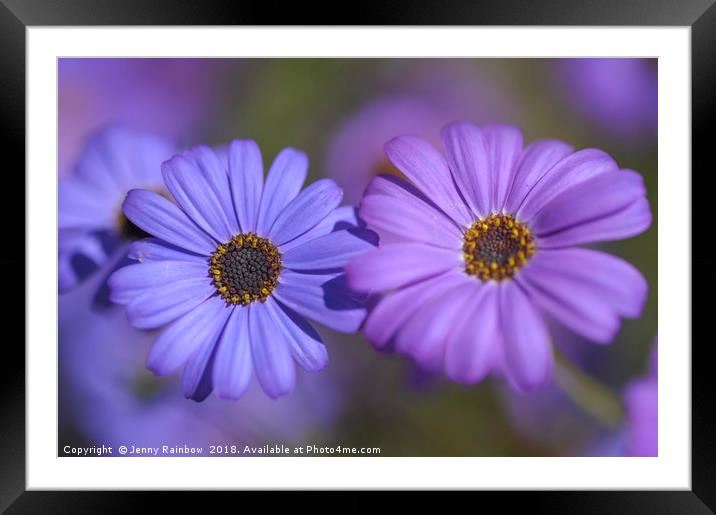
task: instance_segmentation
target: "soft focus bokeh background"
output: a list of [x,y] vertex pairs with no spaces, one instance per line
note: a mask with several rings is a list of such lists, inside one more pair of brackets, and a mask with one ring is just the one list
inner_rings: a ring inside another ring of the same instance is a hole
[[[585,372],[620,397],[631,381],[645,374],[657,329],[657,60],[621,59],[430,60],[414,59],[64,59],[59,61],[59,177],[69,177],[88,137],[109,123],[117,122],[172,138],[181,148],[198,144],[221,145],[237,137],[257,140],[267,165],[282,147],[293,146],[306,151],[310,159],[309,182],[325,176],[334,178],[344,188],[346,202],[357,202],[369,177],[391,169],[381,150],[390,137],[411,132],[438,143],[439,128],[450,121],[499,122],[521,126],[527,142],[540,138],[558,138],[579,148],[598,147],[612,155],[620,166],[643,174],[654,216],[652,228],[636,238],[600,247],[631,262],[644,274],[651,288],[642,318],[624,321],[617,339],[609,346],[592,345],[563,330],[556,332],[556,344]],[[609,426],[583,410],[555,384],[524,396],[512,392],[504,385],[491,381],[472,387],[461,386],[419,370],[403,357],[378,353],[361,335],[345,336],[321,328],[332,360],[326,370],[314,376],[300,371],[296,392],[275,402],[266,397],[256,385],[240,402],[221,401],[212,396],[201,404],[183,398],[176,377],[156,378],[144,368],[144,359],[155,334],[130,328],[120,307],[97,304],[96,296],[113,264],[109,263],[74,290],[59,296],[60,387],[59,451],[66,445],[151,445],[270,444],[380,447],[382,456],[603,455],[627,453],[628,423]]]

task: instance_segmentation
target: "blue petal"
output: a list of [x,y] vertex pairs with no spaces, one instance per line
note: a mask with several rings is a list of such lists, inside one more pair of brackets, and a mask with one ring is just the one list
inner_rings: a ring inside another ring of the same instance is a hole
[[130,246],[128,252],[128,257],[141,263],[168,261],[183,261],[201,263],[207,267],[207,257],[192,253],[166,243],[159,239],[155,238],[146,238],[133,242]]
[[[275,399],[292,391],[295,384],[295,368],[290,352],[288,342],[283,333],[274,323],[264,304],[254,304],[249,307],[249,321],[250,341],[255,373],[263,389],[270,397]],[[265,303],[274,302],[270,297]]]
[[265,235],[286,205],[298,195],[306,178],[308,167],[308,159],[305,153],[291,148],[286,148],[278,154],[271,166],[263,190],[257,223],[257,232],[261,235]]
[[263,184],[263,166],[260,150],[255,142],[248,140],[234,140],[230,145],[228,155],[228,163],[231,191],[236,213],[242,232],[255,232],[259,207],[261,200]]
[[156,262],[130,265],[117,270],[109,279],[109,285],[112,291],[111,300],[119,304],[126,304],[135,298],[146,293],[151,293],[153,289],[174,282],[202,278],[207,278],[208,270],[208,264],[182,261],[162,261]]
[[293,239],[310,230],[330,214],[341,203],[342,191],[332,179],[322,179],[311,184],[289,203],[279,215],[268,233],[270,238],[276,245],[281,245]]
[[299,273],[288,270],[283,270],[274,294],[279,301],[306,317],[330,328],[343,332],[354,332],[358,330],[366,314],[366,310],[361,301],[346,287],[344,275],[330,274],[309,274]]
[[211,297],[194,309],[168,326],[155,342],[147,358],[147,367],[157,375],[165,375],[175,370],[185,363],[200,346],[209,340],[215,340],[222,329],[231,310],[227,308],[224,300],[219,297]]
[[219,341],[213,368],[213,382],[215,390],[217,396],[223,399],[240,399],[250,383],[252,372],[252,360],[249,334],[248,317],[249,309],[244,307],[236,307],[229,318]]
[[145,231],[175,246],[203,255],[209,255],[216,249],[216,243],[203,231],[178,207],[160,195],[149,190],[131,190],[128,194],[123,206],[124,213],[133,223]]
[[286,243],[281,245],[282,252],[286,252],[316,238],[338,230],[347,229],[364,228],[365,224],[358,219],[357,209],[352,206],[342,206],[337,208],[330,213],[314,227],[300,236]]
[[[177,156],[162,164],[162,172],[165,183],[177,203],[188,216],[201,228],[217,240],[223,242],[229,240],[236,232],[237,226],[235,222],[231,224],[225,210],[231,209],[229,214],[233,216],[233,210],[230,206],[223,206],[213,187],[206,179],[204,174],[211,176],[213,172],[209,171],[202,173],[202,169],[211,169],[219,167],[218,173],[224,173],[225,182],[225,189],[228,189],[228,179],[215,155],[194,153]],[[216,163],[206,158],[212,155]],[[202,168],[197,164],[197,160],[201,160]]]
[[289,342],[292,356],[305,371],[316,372],[324,368],[328,363],[328,355],[327,350],[318,332],[302,317],[286,306],[267,301],[266,306],[273,317],[277,326],[282,329]]
[[282,258],[284,266],[291,269],[335,269],[342,268],[354,256],[371,249],[377,246],[377,235],[368,229],[350,229],[348,230],[340,230],[314,239],[283,253]]
[[152,288],[130,302],[127,308],[127,317],[133,326],[142,329],[149,329],[159,327],[174,320],[187,313],[216,292],[215,288],[209,278],[195,278],[171,282]]

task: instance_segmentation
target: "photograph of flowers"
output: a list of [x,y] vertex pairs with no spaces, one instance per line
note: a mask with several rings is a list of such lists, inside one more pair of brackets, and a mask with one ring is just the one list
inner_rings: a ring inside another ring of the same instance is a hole
[[196,58],[60,58],[58,65],[58,283],[59,385],[58,456],[195,456],[218,457],[283,456],[657,456],[657,59],[635,58],[508,59]]

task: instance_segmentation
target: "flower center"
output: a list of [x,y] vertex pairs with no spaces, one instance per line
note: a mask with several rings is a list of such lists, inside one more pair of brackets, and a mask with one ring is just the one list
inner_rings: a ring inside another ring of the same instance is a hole
[[228,243],[218,245],[217,249],[210,259],[210,267],[209,271],[218,292],[228,303],[247,305],[256,301],[264,302],[276,287],[281,268],[281,255],[277,247],[268,240],[251,233],[235,235]]
[[526,226],[508,214],[492,214],[485,218],[476,220],[465,233],[464,237],[463,252],[466,273],[473,275],[484,281],[493,280],[500,281],[510,277],[525,264],[535,252],[536,246],[530,231]]

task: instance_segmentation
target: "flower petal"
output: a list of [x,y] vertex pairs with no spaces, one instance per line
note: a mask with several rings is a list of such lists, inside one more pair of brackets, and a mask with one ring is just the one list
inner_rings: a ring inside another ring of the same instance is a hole
[[103,194],[74,179],[60,180],[58,187],[58,229],[65,229],[75,228],[94,229],[114,228],[117,206],[112,204],[119,201],[120,194],[116,192],[112,195]]
[[648,229],[652,220],[651,210],[647,199],[643,197],[637,199],[627,207],[607,217],[594,220],[568,228],[550,235],[539,237],[539,247],[546,249],[566,247],[589,243],[624,239],[641,233]]
[[244,394],[250,382],[253,370],[250,343],[248,319],[249,308],[235,307],[232,312],[219,339],[213,369],[213,383],[216,394],[219,398],[237,400]]
[[228,175],[228,160],[226,156],[221,156],[216,150],[204,145],[200,145],[184,153],[185,157],[193,162],[209,185],[219,203],[222,210],[228,223],[228,229],[232,235],[241,232],[233,202]]
[[364,253],[350,261],[346,266],[346,272],[350,286],[358,291],[369,293],[383,292],[434,276],[452,269],[459,270],[465,267],[461,257],[460,251],[441,248],[419,243],[398,243],[384,246]]
[[447,376],[454,381],[465,384],[474,384],[485,378],[495,365],[496,349],[503,343],[499,323],[499,286],[491,281],[480,285],[475,294],[468,298],[462,307],[463,315],[455,326],[451,329],[446,343],[445,364],[445,371]]
[[[363,198],[360,207],[360,215],[370,228],[375,230],[381,235],[386,234],[393,237],[392,241],[415,241],[447,248],[460,249],[462,240],[462,231],[456,226],[454,222],[415,196],[413,202],[386,195],[371,195]],[[380,238],[383,243],[385,238]]]
[[365,317],[366,309],[355,294],[348,289],[345,284],[345,276],[337,274],[309,274],[283,270],[274,294],[279,301],[304,316],[327,327],[343,332],[353,332],[357,331]]
[[479,287],[475,282],[464,281],[454,288],[446,291],[441,297],[424,303],[397,332],[395,339],[395,347],[398,352],[409,355],[420,363],[443,363],[446,342],[455,325],[462,320],[464,306]]
[[335,209],[313,228],[289,242],[285,243],[281,245],[281,251],[286,252],[316,238],[338,230],[358,228],[362,228],[366,225],[358,220],[356,207],[350,206],[342,206]]
[[242,232],[252,232],[256,231],[256,225],[263,187],[263,166],[261,153],[257,144],[250,140],[233,140],[229,147],[228,156],[228,169],[232,196],[236,213]]
[[537,236],[547,236],[583,224],[606,218],[613,217],[641,198],[645,197],[645,189],[642,177],[635,172],[626,170],[603,174],[588,179],[556,196],[539,211],[535,215],[529,225]]
[[308,186],[283,209],[276,219],[268,234],[270,239],[277,245],[281,245],[297,237],[311,229],[330,214],[341,203],[342,191],[332,179],[321,179]]
[[[206,338],[195,352],[190,357],[185,366],[182,377],[182,391],[185,397],[200,402],[204,400],[210,394],[213,389],[213,367],[217,346],[217,342],[224,329],[226,324],[222,327],[217,325],[218,329],[215,334]],[[228,320],[229,314],[225,320]],[[230,307],[227,311],[231,311]]]
[[141,263],[168,261],[183,261],[200,263],[207,267],[207,257],[188,252],[183,249],[176,247],[156,238],[146,238],[136,241],[131,244],[128,250],[128,257]]
[[[231,238],[234,232],[228,220],[224,207],[194,159],[188,158],[190,154],[187,153],[181,156],[176,156],[162,164],[161,170],[166,186],[182,210],[200,227],[208,234],[218,241],[224,242]],[[215,161],[214,166],[222,167],[214,154]],[[203,168],[211,167],[210,163]],[[197,154],[191,154],[194,158]],[[228,189],[228,179],[226,185]]]
[[[275,324],[264,304],[249,305],[249,324],[251,352],[256,375],[263,389],[270,397],[275,399],[292,391],[295,384],[295,368],[290,352],[288,343],[282,331]],[[270,297],[266,302],[274,302]]]
[[160,261],[156,262],[129,265],[114,272],[108,281],[111,289],[111,301],[120,304],[127,304],[135,298],[146,293],[151,293],[153,289],[174,282],[202,278],[207,279],[208,267],[206,263],[179,261]]
[[455,186],[448,164],[445,159],[432,145],[420,138],[412,136],[402,136],[392,140],[386,144],[385,149],[386,154],[392,163],[407,177],[411,180],[420,191],[461,226],[468,226],[472,221],[473,217]]
[[425,303],[438,301],[448,290],[453,289],[469,279],[462,273],[455,271],[450,271],[400,289],[388,295],[379,301],[377,305],[372,309],[366,321],[364,331],[369,340],[377,347],[382,348],[391,340],[399,328]]
[[594,341],[607,343],[611,341],[619,328],[618,315],[634,319],[641,314],[647,293],[648,287],[644,278],[634,267],[619,258],[594,250],[576,249],[544,250],[536,254],[520,276],[520,281],[534,293],[533,298],[546,311],[579,334]]
[[452,175],[465,200],[475,215],[483,217],[492,212],[492,196],[493,187],[487,143],[480,129],[475,124],[459,122],[448,125],[442,129],[441,134],[443,144]]
[[541,314],[535,308],[531,300],[514,280],[501,283],[500,300],[500,324],[504,339],[504,354],[506,362],[508,375],[517,388],[523,390],[529,390],[541,386],[548,378],[551,372],[553,362],[551,345],[546,326]]
[[215,339],[223,327],[230,312],[225,303],[220,297],[211,297],[194,309],[168,326],[157,339],[147,357],[147,367],[157,375],[165,375],[175,370],[185,363],[198,348],[207,340]]
[[205,277],[199,277],[165,283],[152,288],[132,300],[127,307],[127,317],[133,326],[142,329],[149,329],[159,327],[176,319],[190,311],[217,291],[210,280]]
[[283,265],[288,268],[296,270],[337,269],[343,268],[348,261],[353,257],[377,246],[377,235],[371,231],[365,229],[355,228],[357,229],[339,230],[317,238],[284,252],[282,256]]
[[564,158],[547,171],[534,185],[525,196],[524,200],[517,210],[517,217],[525,221],[531,220],[538,211],[551,200],[564,191],[590,178],[604,173],[617,171],[618,167],[612,158],[603,151],[595,149],[585,149],[574,153]]
[[301,316],[289,308],[276,302],[267,302],[266,306],[274,319],[277,326],[282,329],[289,343],[292,356],[303,369],[309,372],[318,372],[328,364],[328,352],[318,332]]
[[203,231],[178,207],[158,194],[147,190],[130,190],[123,204],[123,210],[126,216],[137,226],[147,232],[175,246],[203,255],[209,255],[216,249],[216,243]]
[[517,164],[514,180],[506,201],[505,210],[510,213],[516,212],[533,186],[557,163],[574,152],[574,147],[557,140],[540,140],[532,143],[525,148]]
[[307,175],[308,167],[308,158],[305,153],[292,148],[285,148],[275,158],[269,170],[263,190],[257,221],[257,231],[259,235],[266,235],[279,214],[300,192]]
[[482,132],[489,161],[489,169],[491,177],[492,191],[491,201],[492,211],[501,211],[504,207],[509,192],[515,177],[516,165],[523,148],[523,137],[521,131],[514,126],[490,124],[484,127]]

